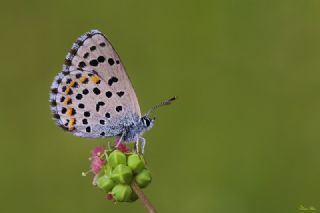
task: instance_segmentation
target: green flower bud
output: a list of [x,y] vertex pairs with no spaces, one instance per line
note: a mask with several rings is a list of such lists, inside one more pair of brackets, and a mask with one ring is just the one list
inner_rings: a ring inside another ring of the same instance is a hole
[[131,182],[132,178],[132,170],[127,166],[120,164],[112,171],[111,176],[110,176],[113,181],[117,183],[128,184]]
[[134,173],[140,173],[145,167],[144,163],[143,162],[138,154],[131,154],[128,158],[128,166],[132,169]]
[[103,168],[103,174],[108,175],[106,176],[110,176],[112,171],[112,167],[108,164],[106,164]]
[[130,201],[130,200],[132,196],[132,190],[130,186],[128,185],[119,184],[115,186],[114,187],[112,190],[113,197],[116,201],[121,202]]
[[126,165],[126,155],[120,151],[116,150],[115,150],[109,155],[108,159],[108,163],[114,168],[118,165],[121,164]]
[[114,186],[115,184],[108,176],[104,175],[105,176],[102,176],[98,178],[96,184],[97,182],[97,186],[101,189],[105,190],[106,192],[110,192]]
[[138,195],[133,191],[130,199],[128,202],[133,202],[137,200],[138,199]]
[[137,183],[140,188],[145,188],[150,182],[151,184],[152,179],[150,171],[146,169],[143,170],[138,174],[137,175],[135,178],[136,183]]

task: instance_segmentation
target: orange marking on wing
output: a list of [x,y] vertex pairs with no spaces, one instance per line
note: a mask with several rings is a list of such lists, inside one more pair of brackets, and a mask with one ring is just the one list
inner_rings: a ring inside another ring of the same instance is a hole
[[71,81],[70,86],[70,87],[74,87],[76,85],[76,81],[75,80]]
[[80,82],[82,83],[86,81],[87,79],[87,77],[83,76],[80,78]]
[[91,78],[91,79],[93,82],[93,83],[97,84],[98,81],[99,83],[100,79],[97,75],[93,75]]
[[70,100],[70,97],[67,96],[64,102],[65,105],[67,105]]
[[69,107],[66,113],[69,117],[71,117],[73,112],[73,108],[71,107]]
[[71,117],[69,122],[68,125],[69,130],[72,130],[75,124],[75,118],[73,117]]
[[65,92],[67,95],[69,93],[71,88],[69,87],[68,87]]

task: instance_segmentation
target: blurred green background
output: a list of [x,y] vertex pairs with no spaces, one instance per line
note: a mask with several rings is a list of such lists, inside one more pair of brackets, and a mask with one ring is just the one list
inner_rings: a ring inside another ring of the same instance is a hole
[[58,128],[52,120],[48,99],[49,87],[55,75],[60,71],[65,56],[78,36],[94,28],[104,32],[111,41],[123,60],[138,95],[142,111],[146,111],[155,104],[173,95],[178,95],[181,99],[169,107],[159,109],[156,113],[157,120],[154,128],[144,136],[147,140],[146,157],[154,178],[153,182],[145,191],[159,212],[163,212],[284,213],[299,212],[299,205],[313,206],[320,212],[320,140],[320,2],[316,0],[254,1],[215,0],[201,1],[118,1],[39,1],[13,1],[3,2],[0,9],[1,43],[0,125],[1,129],[0,168],[0,212],[145,212],[141,202],[130,204],[114,204],[105,200],[103,192],[91,186],[91,177],[81,177],[81,172],[87,170],[90,148],[113,140],[94,140],[78,138]]

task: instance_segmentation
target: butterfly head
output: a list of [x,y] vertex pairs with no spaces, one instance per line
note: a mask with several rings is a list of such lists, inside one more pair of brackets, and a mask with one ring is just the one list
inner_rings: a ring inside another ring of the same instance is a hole
[[151,118],[147,115],[143,116],[141,119],[141,123],[142,123],[144,128],[147,130],[151,129],[153,127],[155,120],[155,118],[151,119],[153,118]]

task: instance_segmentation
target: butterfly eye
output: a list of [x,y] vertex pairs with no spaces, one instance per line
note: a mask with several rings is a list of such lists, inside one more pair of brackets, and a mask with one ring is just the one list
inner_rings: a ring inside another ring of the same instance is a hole
[[145,120],[145,124],[148,128],[150,126],[150,122],[149,119],[147,119]]
[[144,117],[143,116],[142,121],[144,125],[144,126],[149,127],[150,125],[150,120],[148,118]]

